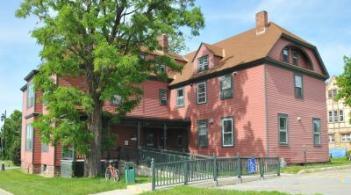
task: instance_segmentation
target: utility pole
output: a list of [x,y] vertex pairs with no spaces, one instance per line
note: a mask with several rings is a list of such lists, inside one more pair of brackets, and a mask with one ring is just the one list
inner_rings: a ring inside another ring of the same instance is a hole
[[[2,160],[4,160],[4,151],[5,153],[4,147],[5,137],[3,135],[3,128],[1,128],[1,135],[2,135],[0,140],[1,142],[1,148],[2,156]],[[1,116],[1,122],[4,122],[6,119],[6,109],[3,114]],[[6,170],[5,169],[4,161],[2,161],[0,169],[2,171]]]

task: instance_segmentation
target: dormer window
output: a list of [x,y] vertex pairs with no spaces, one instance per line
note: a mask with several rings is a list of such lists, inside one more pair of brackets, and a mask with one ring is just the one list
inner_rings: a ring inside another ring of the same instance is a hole
[[282,55],[283,61],[287,63],[289,62],[289,51],[286,47],[284,50],[283,48]]
[[299,67],[311,70],[313,70],[313,67],[311,61],[306,52],[302,49],[298,47],[292,45],[285,47],[281,52],[281,61],[292,64],[292,65],[299,66]]
[[208,70],[209,66],[208,57],[208,55],[204,56],[203,56],[198,59],[199,60],[198,63],[198,72],[201,72],[205,70]]
[[298,60],[299,62],[299,52],[295,50],[292,50],[292,64],[294,65],[298,65],[299,64]]

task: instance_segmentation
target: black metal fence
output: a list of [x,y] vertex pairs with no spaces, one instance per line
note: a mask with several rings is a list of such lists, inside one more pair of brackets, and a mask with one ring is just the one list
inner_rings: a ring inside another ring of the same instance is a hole
[[151,162],[152,176],[152,189],[154,190],[158,187],[180,184],[184,184],[185,185],[191,182],[207,180],[211,180],[217,182],[219,177],[235,177],[242,178],[242,176],[251,175],[258,175],[263,178],[265,174],[275,174],[280,175],[280,162],[278,157],[275,158],[271,157],[264,158],[246,157],[239,157],[219,158],[213,157],[209,159],[202,159],[184,160],[169,162],[158,162],[153,158]]

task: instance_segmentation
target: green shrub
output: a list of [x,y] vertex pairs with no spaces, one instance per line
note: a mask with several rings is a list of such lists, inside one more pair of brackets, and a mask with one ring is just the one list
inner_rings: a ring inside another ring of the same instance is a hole
[[351,150],[350,150],[346,152],[346,158],[349,159],[350,159],[351,155]]

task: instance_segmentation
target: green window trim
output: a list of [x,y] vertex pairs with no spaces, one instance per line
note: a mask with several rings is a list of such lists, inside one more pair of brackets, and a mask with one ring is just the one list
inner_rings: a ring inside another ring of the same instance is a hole
[[[228,75],[225,75],[221,77],[220,78],[220,96],[221,100],[228,99],[232,98],[233,96],[233,78],[231,74],[226,74]],[[225,79],[230,79],[230,87],[229,87],[225,85],[224,86]]]
[[208,130],[209,126],[208,124],[208,120],[198,120],[197,123],[198,145],[200,147],[208,147]]
[[312,124],[313,142],[314,146],[320,146],[321,144],[321,122],[320,118],[312,118]]
[[[294,90],[295,98],[299,99],[303,99],[304,97],[304,88],[303,75],[298,73],[294,73],[294,77],[293,82],[294,80]],[[300,81],[297,79],[300,78]]]
[[[289,141],[288,136],[288,116],[287,114],[279,113],[278,116],[278,141],[280,145],[288,145]],[[283,126],[281,122],[285,123],[284,124]]]

